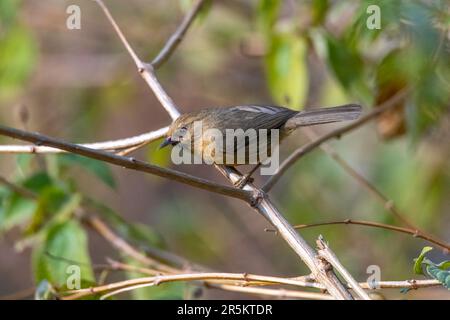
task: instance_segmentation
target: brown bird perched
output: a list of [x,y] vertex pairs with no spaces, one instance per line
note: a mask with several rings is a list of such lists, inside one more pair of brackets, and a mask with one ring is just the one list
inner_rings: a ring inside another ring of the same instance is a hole
[[[330,108],[320,108],[308,109],[298,112],[287,108],[275,106],[256,106],[252,105],[215,108],[209,108],[184,114],[177,118],[170,126],[161,148],[170,145],[179,147],[198,160],[193,163],[222,164],[230,166],[245,164],[254,164],[258,165],[237,185],[242,186],[247,182],[250,176],[259,166],[263,162],[272,155],[272,148],[299,127],[357,119],[361,112],[361,106],[354,104],[349,104]],[[278,141],[274,141],[274,136],[276,136]]]

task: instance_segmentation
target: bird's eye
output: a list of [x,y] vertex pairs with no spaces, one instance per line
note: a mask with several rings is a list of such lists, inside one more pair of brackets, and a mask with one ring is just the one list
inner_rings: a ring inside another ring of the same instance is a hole
[[187,132],[187,128],[186,127],[182,127],[175,131],[173,137],[175,141],[179,141],[183,140]]

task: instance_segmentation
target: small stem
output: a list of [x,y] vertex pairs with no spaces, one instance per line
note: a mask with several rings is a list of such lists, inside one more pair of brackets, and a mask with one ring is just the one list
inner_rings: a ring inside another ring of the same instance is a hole
[[169,59],[183,39],[186,33],[192,24],[196,17],[203,7],[207,0],[198,0],[189,11],[185,16],[183,20],[176,30],[170,37],[164,46],[159,53],[154,59],[151,63],[154,69],[157,69]]

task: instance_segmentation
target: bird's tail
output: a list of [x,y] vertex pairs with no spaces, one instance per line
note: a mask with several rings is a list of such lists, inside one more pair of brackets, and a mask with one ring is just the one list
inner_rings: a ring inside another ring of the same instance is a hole
[[302,111],[287,121],[286,126],[287,129],[293,129],[300,126],[308,126],[312,125],[343,121],[354,120],[360,116],[361,112],[361,106],[356,104],[348,104],[344,105],[335,107],[311,109]]

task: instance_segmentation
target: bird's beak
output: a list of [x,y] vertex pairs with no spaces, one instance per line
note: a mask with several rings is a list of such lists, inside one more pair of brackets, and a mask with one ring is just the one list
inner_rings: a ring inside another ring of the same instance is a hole
[[164,138],[166,139],[160,144],[159,149],[161,149],[169,145],[173,144],[173,142],[170,137],[166,137],[168,138]]

